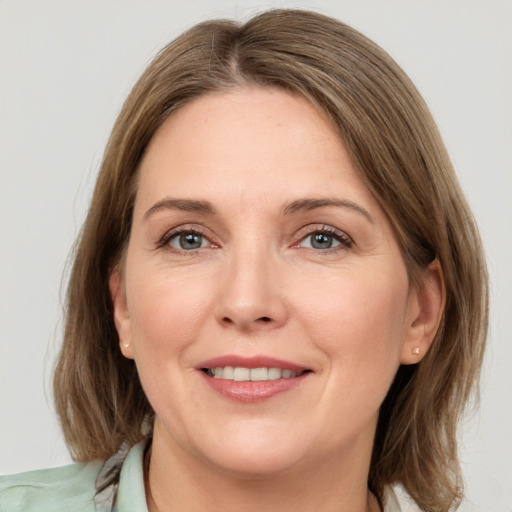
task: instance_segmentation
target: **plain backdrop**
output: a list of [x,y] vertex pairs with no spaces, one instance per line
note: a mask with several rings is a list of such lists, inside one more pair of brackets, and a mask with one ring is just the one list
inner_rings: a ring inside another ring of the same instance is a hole
[[512,478],[512,340],[508,330],[512,304],[512,0],[408,0],[242,1],[214,0],[0,0],[0,474],[64,464],[70,461],[53,412],[50,383],[55,354],[61,338],[61,313],[67,256],[83,220],[109,131],[131,86],[157,50],[191,24],[213,17],[247,18],[260,10],[280,6],[314,9],[351,24],[383,46],[411,76],[432,109],[470,203],[478,219],[487,252],[492,283],[490,339],[483,375],[481,409],[464,421],[461,433],[461,453],[468,494],[463,511],[511,511]]

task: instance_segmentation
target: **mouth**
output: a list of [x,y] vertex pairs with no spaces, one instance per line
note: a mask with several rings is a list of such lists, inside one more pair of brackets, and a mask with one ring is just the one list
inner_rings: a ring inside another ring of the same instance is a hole
[[255,368],[226,366],[222,367],[217,367],[201,368],[201,370],[209,376],[218,379],[222,379],[240,382],[256,382],[295,378],[312,371],[308,369],[297,371],[275,367],[259,367]]
[[250,357],[243,357],[231,355],[216,358],[202,362],[197,368],[202,374],[209,388],[223,396],[239,402],[249,403],[260,402],[281,393],[296,389],[314,371],[301,365],[286,361],[262,356]]

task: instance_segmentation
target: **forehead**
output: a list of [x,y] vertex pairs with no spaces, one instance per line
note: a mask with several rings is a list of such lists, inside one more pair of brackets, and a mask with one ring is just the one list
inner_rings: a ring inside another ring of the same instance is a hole
[[259,203],[287,195],[297,197],[337,193],[356,196],[361,200],[372,201],[372,197],[357,174],[336,129],[327,118],[303,97],[278,89],[254,87],[247,87],[225,93],[202,96],[192,101],[171,115],[155,134],[148,147],[141,164],[138,197],[149,200],[167,194],[174,196],[216,196],[225,200],[240,200]]

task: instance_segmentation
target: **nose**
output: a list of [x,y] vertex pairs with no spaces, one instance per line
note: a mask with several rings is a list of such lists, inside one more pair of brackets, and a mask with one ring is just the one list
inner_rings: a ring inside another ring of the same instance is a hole
[[285,299],[284,288],[279,277],[279,268],[275,258],[261,250],[256,249],[250,250],[238,250],[229,259],[223,272],[222,283],[218,291],[218,301],[216,307],[216,319],[225,327],[235,328],[242,331],[251,332],[274,329],[285,324],[288,317],[288,309]]

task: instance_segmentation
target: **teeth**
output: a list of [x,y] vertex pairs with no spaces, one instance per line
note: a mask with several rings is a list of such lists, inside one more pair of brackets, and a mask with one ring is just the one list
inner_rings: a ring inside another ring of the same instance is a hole
[[263,381],[268,380],[268,369],[266,368],[253,368],[255,369],[251,369],[250,376],[251,381]]
[[234,373],[233,380],[236,381],[249,381],[250,379],[250,369],[241,367],[235,367],[234,369]]
[[234,379],[234,368],[229,366],[225,367],[224,366],[223,374],[223,378],[231,380]]
[[219,379],[232,380],[240,382],[253,381],[257,381],[276,380],[282,378],[292,378],[297,377],[298,373],[289,369],[271,368],[264,367],[251,369],[243,367],[234,367],[228,366],[226,367],[218,367],[209,369],[208,374],[213,377]]
[[279,368],[269,368],[268,371],[268,379],[271,380],[275,380],[281,378],[282,372]]

